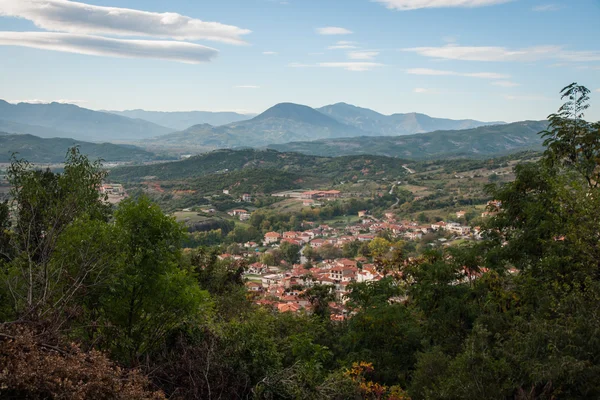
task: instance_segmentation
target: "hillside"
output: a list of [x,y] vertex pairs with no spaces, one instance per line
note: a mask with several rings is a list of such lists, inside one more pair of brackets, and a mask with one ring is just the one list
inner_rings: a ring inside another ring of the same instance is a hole
[[0,162],[9,162],[11,157],[12,153],[18,153],[18,158],[22,158],[34,163],[56,163],[63,162],[68,149],[74,146],[79,146],[81,153],[87,155],[91,160],[102,159],[106,161],[147,161],[157,158],[154,154],[134,146],[117,145],[109,143],[93,143],[64,138],[42,138],[31,135],[22,135],[6,134],[2,133],[0,136]]
[[481,158],[502,155],[517,151],[533,149],[541,149],[542,139],[538,133],[546,128],[546,121],[524,121],[509,124],[488,126],[471,129],[455,131],[441,131],[397,137],[362,137],[312,141],[308,142],[295,142],[283,144],[274,144],[267,147],[280,151],[289,152],[299,152],[307,154],[322,156],[368,154],[415,159],[427,159],[457,157]]
[[318,176],[330,179],[349,179],[355,176],[365,176],[394,177],[403,175],[407,172],[402,167],[402,160],[385,157],[364,155],[343,157],[319,157],[295,153],[283,153],[272,150],[262,150],[247,149],[243,150],[219,150],[189,158],[185,160],[174,162],[140,166],[133,166],[117,168],[111,171],[110,178],[119,181],[138,181],[151,177],[161,180],[177,180],[195,178],[218,173],[222,174],[238,170],[252,169],[277,170],[297,174],[301,177],[306,176]]
[[230,123],[237,122],[249,119],[256,115],[242,114],[231,112],[186,111],[182,112],[173,112],[151,111],[136,109],[137,110],[114,111],[105,111],[114,114],[135,119],[142,119],[175,130],[184,130],[195,125],[208,124],[215,126],[225,125]]
[[[12,104],[0,99],[0,120],[50,129],[44,136],[55,136],[57,131],[62,132],[78,140],[98,141],[121,140],[138,140],[169,133],[174,130],[142,120],[134,119],[108,113],[95,111],[70,104],[53,103],[47,104],[32,104],[26,103]],[[23,131],[13,133],[27,133]],[[39,135],[44,133],[35,131]]]
[[289,103],[282,103],[274,106],[250,120],[232,123],[227,125],[216,127],[205,124],[194,126],[183,131],[162,136],[155,138],[151,141],[152,145],[179,146],[183,144],[213,148],[227,148],[243,146],[256,147],[265,146],[272,143],[284,143],[294,140],[311,140],[323,138],[349,137],[369,134],[359,129],[343,124],[307,106]]
[[326,106],[317,109],[318,111],[335,119],[340,122],[360,129],[377,136],[391,136],[406,135],[418,133],[429,132],[437,130],[452,130],[467,129],[494,124],[501,124],[501,122],[484,122],[472,120],[456,120],[430,117],[424,114],[412,113],[384,115],[369,109],[358,107],[344,103],[339,103]]

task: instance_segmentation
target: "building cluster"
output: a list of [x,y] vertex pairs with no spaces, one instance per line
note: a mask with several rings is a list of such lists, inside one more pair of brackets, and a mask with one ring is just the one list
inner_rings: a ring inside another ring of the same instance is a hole
[[[348,317],[348,311],[345,306],[350,284],[354,282],[368,282],[381,280],[383,276],[370,261],[362,256],[354,259],[342,258],[322,261],[308,270],[303,263],[291,266],[270,266],[258,262],[250,265],[246,272],[248,278],[247,287],[254,296],[256,304],[272,306],[281,312],[311,312],[312,305],[305,295],[306,291],[317,284],[330,286],[335,299],[330,305],[333,319],[339,320]],[[424,235],[431,232],[443,231],[462,236],[470,235],[477,239],[478,230],[452,222],[440,222],[424,225],[408,220],[396,221],[394,214],[388,212],[382,220],[372,217],[366,213],[361,213],[361,220],[354,224],[338,229],[309,222],[303,223],[304,231],[269,232],[264,235],[262,246],[275,249],[285,242],[296,244],[302,248],[309,246],[316,250],[325,245],[341,248],[347,243],[372,241],[381,231],[386,231],[397,239],[408,240],[419,240]],[[245,248],[256,247],[257,243],[246,243]],[[229,255],[222,255],[222,258],[237,257]]]
[[349,285],[354,282],[364,282],[377,281],[383,278],[373,264],[368,264],[366,259],[362,258],[350,259],[342,258],[334,260],[327,260],[308,270],[301,264],[296,264],[290,269],[284,271],[278,268],[259,263],[251,264],[247,270],[247,274],[257,277],[246,283],[248,290],[252,293],[257,304],[271,306],[281,312],[311,312],[313,306],[306,295],[307,290],[316,285],[330,286],[333,299],[329,304],[332,313],[331,318],[335,320],[345,319],[348,315],[348,311],[345,306],[348,299]]

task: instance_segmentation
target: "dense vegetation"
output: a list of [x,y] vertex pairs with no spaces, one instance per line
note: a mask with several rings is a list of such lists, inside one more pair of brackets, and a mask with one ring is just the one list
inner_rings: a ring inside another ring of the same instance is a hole
[[406,171],[402,166],[402,160],[388,157],[362,155],[358,156],[338,157],[322,157],[310,156],[297,153],[283,153],[273,150],[262,150],[246,149],[244,150],[219,150],[196,156],[177,162],[140,166],[123,167],[111,171],[110,178],[117,181],[138,181],[150,177],[161,180],[181,180],[200,177],[212,174],[244,169],[275,169],[304,176],[315,176],[327,179],[347,180],[354,176],[361,177],[369,175],[392,178],[405,175]]
[[61,138],[50,138],[46,139],[31,135],[25,134],[5,134],[0,132],[0,162],[9,162],[13,153],[18,153],[18,156],[37,163],[62,163],[68,149],[74,146],[79,146],[81,153],[86,155],[92,159],[101,159],[107,161],[120,161],[135,162],[148,161],[158,158],[154,154],[137,147],[133,146],[118,145],[109,143],[94,143],[78,141],[73,139]]
[[270,145],[269,148],[287,152],[298,152],[320,156],[372,154],[393,157],[399,157],[417,160],[423,159],[492,157],[504,155],[512,152],[526,150],[541,150],[542,139],[536,134],[547,127],[547,121],[524,121],[510,124],[487,126],[463,130],[438,131],[413,135],[401,136],[361,137],[317,140],[308,142],[296,142]]
[[124,200],[115,211],[106,206],[95,190],[105,173],[75,151],[70,154],[63,174],[33,170],[24,162],[14,162],[8,174],[13,185],[13,202],[0,207],[0,322],[0,397],[35,398],[152,398],[243,399],[597,399],[600,395],[600,313],[600,258],[598,210],[600,206],[600,123],[587,123],[583,118],[589,91],[573,83],[562,91],[567,100],[559,112],[550,116],[550,126],[544,134],[546,148],[541,160],[516,166],[514,182],[489,186],[490,195],[502,202],[502,211],[485,226],[485,239],[473,245],[426,251],[410,259],[400,245],[390,254],[373,251],[374,261],[387,277],[375,283],[354,283],[347,302],[354,315],[344,322],[332,322],[328,316],[329,289],[315,285],[304,294],[313,306],[312,315],[281,313],[252,305],[242,279],[243,262],[218,261],[214,249],[200,248],[185,254],[181,252],[182,228],[146,199]]

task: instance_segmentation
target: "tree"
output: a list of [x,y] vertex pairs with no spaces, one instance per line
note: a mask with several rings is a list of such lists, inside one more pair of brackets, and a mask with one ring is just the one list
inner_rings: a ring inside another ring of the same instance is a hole
[[334,290],[333,286],[327,285],[323,285],[317,284],[306,290],[301,296],[309,301],[312,307],[313,314],[323,319],[328,319],[330,314],[329,303],[335,299]]
[[318,248],[317,251],[319,255],[322,259],[329,260],[338,258],[342,256],[342,251],[337,247],[331,244],[327,243]]
[[560,108],[557,113],[551,114],[548,118],[550,122],[548,129],[543,134],[546,150],[544,154],[545,161],[550,165],[559,165],[573,168],[583,176],[590,187],[597,188],[600,183],[600,122],[590,123],[583,119],[585,110],[589,109],[589,89],[576,83],[572,83],[561,90],[561,99],[568,99]]
[[136,364],[139,357],[151,350],[161,343],[170,331],[202,316],[201,307],[208,305],[208,294],[200,289],[187,269],[182,267],[180,247],[183,236],[182,227],[172,218],[164,215],[158,206],[153,204],[144,196],[138,200],[124,200],[115,214],[115,226],[122,231],[121,244],[125,259],[125,266],[117,275],[109,293],[102,300],[103,315],[110,324],[106,329],[104,339],[108,348],[120,359]]
[[[74,147],[67,154],[63,174],[52,173],[49,169],[44,171],[36,170],[26,161],[13,159],[8,170],[8,178],[11,185],[11,205],[15,215],[14,228],[7,233],[6,204],[2,206],[3,228],[1,244],[2,248],[2,282],[5,292],[10,293],[11,305],[13,316],[28,319],[44,318],[52,314],[59,315],[72,300],[86,288],[81,280],[89,275],[83,270],[75,276],[64,273],[67,264],[53,261],[55,250],[61,236],[73,222],[80,218],[86,218],[92,221],[105,221],[109,218],[110,205],[105,202],[98,190],[106,174],[101,168],[100,162],[91,162]],[[86,264],[85,267],[95,268],[95,266]]]
[[368,245],[370,253],[373,257],[382,257],[386,255],[390,250],[392,246],[391,242],[381,237],[377,237],[370,241]]
[[294,264],[299,262],[300,256],[300,246],[298,245],[287,242],[282,242],[279,249],[280,250],[283,258],[289,265]]

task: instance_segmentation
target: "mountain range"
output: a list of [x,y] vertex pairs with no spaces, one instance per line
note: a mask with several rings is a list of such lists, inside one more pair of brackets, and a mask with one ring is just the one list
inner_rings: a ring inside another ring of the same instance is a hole
[[9,162],[13,153],[17,153],[15,157],[24,159],[34,163],[59,163],[64,162],[67,151],[70,147],[78,146],[82,154],[86,155],[92,160],[101,159],[108,162],[125,161],[131,161],[140,162],[154,160],[158,158],[155,154],[149,152],[135,146],[127,145],[120,145],[109,143],[91,143],[68,138],[42,138],[27,134],[11,134],[0,131],[0,162],[4,163]]
[[157,137],[151,140],[152,145],[179,146],[186,148],[190,146],[200,146],[206,148],[228,148],[244,146],[259,147],[275,144],[281,144],[299,140],[306,141],[364,136],[403,135],[426,132],[443,127],[447,129],[464,129],[499,123],[489,123],[472,120],[453,120],[433,118],[423,114],[394,114],[389,117],[371,110],[340,103],[318,109],[314,109],[307,106],[290,103],[279,103],[250,120],[231,123],[223,126],[215,127],[208,124],[195,125],[185,130]]
[[243,114],[232,112],[219,112],[197,111],[173,112],[151,111],[136,109],[137,110],[113,111],[105,111],[111,113],[134,119],[142,119],[153,123],[159,125],[170,128],[175,131],[179,131],[184,130],[192,126],[200,124],[209,124],[215,126],[225,125],[230,123],[237,122],[249,119],[257,114]]
[[142,140],[146,138],[169,133],[174,130],[143,120],[129,118],[109,113],[95,111],[70,104],[55,103],[43,104],[34,104],[26,103],[12,104],[0,99],[0,130],[11,133],[28,133],[43,137],[72,137],[78,140],[85,140],[102,142],[107,141]]
[[371,110],[342,103],[327,106],[317,109],[293,103],[280,103],[253,117],[236,113],[186,112],[152,112],[141,110],[114,112],[95,111],[70,104],[55,103],[45,104],[33,104],[25,103],[13,104],[0,100],[0,131],[18,134],[31,134],[41,137],[60,137],[99,142],[113,141],[134,143],[155,148],[176,146],[187,149],[191,146],[204,150],[227,147],[258,147],[289,142],[363,136],[402,135],[426,132],[438,129],[462,129],[494,124],[480,121],[440,119],[417,113],[384,115]]
[[384,115],[369,109],[355,106],[345,103],[336,103],[336,104],[325,106],[317,109],[318,111],[335,119],[340,122],[357,128],[374,136],[393,136],[404,135],[442,130],[456,130],[469,129],[487,125],[492,125],[505,124],[501,121],[491,122],[483,122],[469,119],[465,120],[456,120],[440,118],[434,118],[424,114],[416,113],[412,113]]
[[333,156],[366,154],[414,159],[457,158],[465,157],[478,158],[504,155],[512,152],[526,150],[541,150],[543,139],[538,133],[548,128],[548,121],[523,121],[508,124],[487,126],[463,130],[448,130],[401,136],[362,137],[318,140],[269,145],[268,147],[283,152],[298,152],[311,155],[322,156]]

